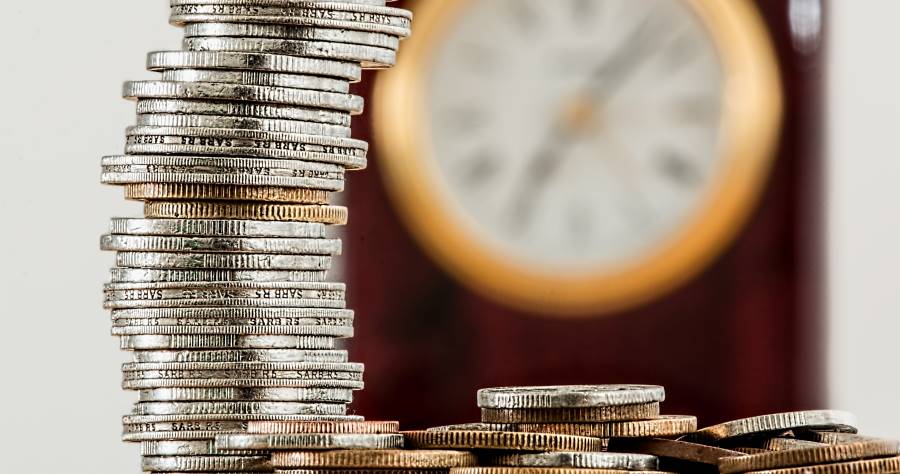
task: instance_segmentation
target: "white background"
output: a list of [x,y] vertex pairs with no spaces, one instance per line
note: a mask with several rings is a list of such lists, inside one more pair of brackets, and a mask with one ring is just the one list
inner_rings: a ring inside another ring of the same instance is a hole
[[[133,120],[133,105],[118,98],[122,80],[152,77],[143,70],[145,51],[178,48],[181,34],[166,24],[166,2],[99,0],[93,2],[21,1],[6,5],[0,21],[0,38],[4,44],[0,125],[0,164],[0,240],[4,253],[0,282],[0,314],[3,318],[0,390],[4,427],[0,440],[4,472],[138,472],[137,447],[119,443],[120,416],[128,411],[135,397],[120,390],[119,363],[125,359],[110,336],[107,315],[101,308],[100,288],[113,258],[95,249],[110,215],[138,215],[139,207],[122,199],[121,190],[97,185],[100,154],[121,152],[124,126]],[[900,437],[900,412],[896,404],[900,378],[896,372],[900,327],[900,294],[896,280],[900,262],[898,208],[900,193],[900,157],[895,149],[900,135],[900,65],[895,45],[900,44],[900,2],[888,0],[832,0],[829,43],[832,47],[829,199],[830,331],[828,359],[832,405],[858,412],[868,433]]]

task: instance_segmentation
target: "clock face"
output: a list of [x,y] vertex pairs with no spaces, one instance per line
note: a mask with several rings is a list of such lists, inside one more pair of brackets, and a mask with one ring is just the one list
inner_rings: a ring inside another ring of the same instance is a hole
[[625,265],[666,243],[701,207],[720,169],[721,100],[724,80],[718,51],[706,28],[688,4],[671,0],[491,0],[474,2],[448,31],[441,45],[436,48],[426,79],[427,120],[433,156],[442,180],[462,214],[468,216],[480,238],[516,260],[561,271],[581,271]]
[[425,0],[413,3],[416,34],[404,44],[397,67],[378,78],[373,105],[378,162],[401,215],[428,252],[460,281],[486,296],[534,312],[550,314],[597,314],[632,306],[665,293],[703,269],[737,232],[763,187],[780,125],[781,97],[776,61],[765,28],[750,0],[458,0],[443,2]]

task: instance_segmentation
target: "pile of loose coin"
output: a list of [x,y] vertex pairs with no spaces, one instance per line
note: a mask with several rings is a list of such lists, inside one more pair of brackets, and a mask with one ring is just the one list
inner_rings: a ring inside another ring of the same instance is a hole
[[393,66],[400,40],[410,34],[410,12],[385,6],[386,0],[171,0],[171,23],[184,28],[184,50],[153,52],[147,58],[147,68],[162,75],[155,80],[126,82],[123,96],[136,101],[137,123],[126,130],[125,154],[102,158],[102,182],[124,186],[126,198],[145,202],[143,218],[114,218],[100,246],[116,253],[116,265],[105,288],[104,304],[112,313],[113,332],[134,358],[123,366],[123,388],[140,392],[139,400],[124,421],[124,440],[142,443],[143,469],[156,472],[272,472],[269,450],[223,450],[215,446],[216,435],[246,433],[252,423],[359,422],[363,417],[347,413],[353,391],[363,388],[363,364],[351,363],[336,341],[353,336],[353,312],[345,307],[345,284],[325,281],[334,256],[341,254],[341,240],[330,237],[329,226],[346,223],[347,209],[329,204],[332,195],[343,190],[345,171],[365,168],[367,142],[351,139],[351,117],[362,112],[364,99],[349,92],[365,69]]
[[761,416],[734,421],[697,430],[694,416],[659,415],[659,406],[665,395],[663,387],[634,385],[594,385],[590,386],[515,387],[482,389],[478,394],[478,403],[482,410],[482,422],[435,427],[424,431],[405,431],[406,446],[419,449],[466,450],[477,454],[478,465],[451,469],[451,474],[594,474],[624,472],[815,474],[889,473],[900,471],[900,441],[858,436],[855,418],[849,413],[831,410],[802,411]]

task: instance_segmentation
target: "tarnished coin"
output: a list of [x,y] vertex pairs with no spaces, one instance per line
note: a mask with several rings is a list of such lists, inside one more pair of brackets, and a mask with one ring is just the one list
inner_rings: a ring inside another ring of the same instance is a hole
[[288,204],[276,204],[262,203],[258,204],[229,202],[176,202],[152,201],[145,204],[144,213],[149,218],[206,219],[239,219],[269,221],[313,222],[336,225],[343,225],[347,223],[348,213],[346,207],[338,206]]
[[190,51],[235,51],[257,53],[282,54],[303,57],[311,57],[358,62],[364,69],[375,68],[387,68],[396,64],[397,54],[395,50],[381,47],[336,42],[299,40],[272,38],[219,37],[188,37],[183,40],[183,48]]
[[258,449],[278,451],[291,450],[322,450],[345,449],[402,449],[404,439],[401,434],[318,434],[235,434],[216,436],[216,446],[221,449],[232,450],[254,450]]
[[883,458],[857,461],[810,465],[799,467],[784,468],[748,471],[754,474],[858,474],[889,473],[900,472],[900,457]]
[[245,101],[329,109],[356,114],[363,113],[363,98],[354,95],[292,88],[222,83],[152,81],[126,81],[123,86],[123,97],[129,99],[183,99]]
[[256,335],[137,335],[137,336],[120,336],[120,348],[127,350],[159,350],[182,349],[333,349],[335,338],[325,336],[269,335],[264,336]]
[[618,438],[610,440],[609,449],[616,452],[639,453],[653,455],[659,458],[664,458],[691,463],[702,464],[712,466],[718,466],[720,461],[724,458],[742,456],[740,452],[706,445],[668,439],[648,438]]
[[246,270],[328,270],[331,266],[332,258],[327,256],[260,254],[190,253],[143,252],[116,252],[116,264],[121,267],[159,269],[223,269]]
[[399,432],[399,423],[395,421],[354,421],[340,422],[318,421],[299,422],[281,421],[253,421],[248,424],[247,432],[259,434],[315,434],[319,433],[328,434],[393,434]]
[[407,431],[403,432],[408,447],[415,449],[476,449],[518,451],[603,451],[604,443],[596,438],[558,434],[514,432],[475,431],[447,430],[445,431]]
[[479,408],[512,409],[577,408],[644,404],[664,401],[665,395],[664,388],[659,386],[639,385],[575,385],[569,386],[505,387],[479,389],[477,396]]
[[270,471],[272,467],[267,456],[143,456],[142,461],[142,467],[143,471],[164,472],[182,472],[249,471]]
[[[341,93],[349,93],[350,81],[346,79],[339,79],[309,74],[297,74],[255,71],[200,69],[187,68],[185,69],[170,69],[162,71],[161,80],[179,82],[206,82],[243,84],[276,87],[283,87]],[[194,24],[188,26],[185,31],[206,31],[213,27],[242,27],[251,25]]]
[[333,255],[339,255],[342,249],[341,239],[258,238],[234,237],[188,237],[166,236],[135,236],[120,234],[108,234],[101,237],[100,245],[102,250],[121,251],[135,251],[148,252],[152,251],[169,252],[193,252],[254,253]]
[[563,467],[593,469],[618,469],[630,471],[655,470],[660,466],[656,456],[641,454],[598,452],[550,452],[548,453],[518,454],[506,454],[490,456],[487,462],[488,465],[519,467]]
[[601,406],[597,407],[573,408],[527,409],[503,409],[481,408],[481,418],[483,422],[492,423],[541,423],[564,422],[597,422],[641,420],[656,418],[659,414],[659,402],[645,404]]
[[725,439],[764,433],[774,433],[796,429],[851,432],[855,433],[857,420],[855,416],[848,412],[833,410],[812,410],[806,411],[790,412],[753,417],[728,422],[701,429],[692,435],[690,439],[705,442],[711,442]]
[[464,467],[451,469],[449,474],[624,474],[628,473],[639,474],[667,474],[662,471],[651,471],[647,470],[631,471],[616,469],[593,469],[562,467]]
[[139,401],[144,402],[174,402],[197,401],[244,401],[267,402],[305,402],[328,403],[350,403],[353,398],[351,389],[326,388],[257,388],[223,387],[197,388],[186,387],[182,388],[164,388],[141,390]]
[[720,473],[728,474],[771,469],[777,469],[831,463],[835,463],[890,456],[897,456],[900,452],[900,441],[872,438],[861,438],[856,441],[839,444],[822,444],[811,446],[797,443],[793,449],[783,449],[764,453],[745,456],[721,459],[719,463]]
[[199,200],[206,201],[246,201],[275,202],[299,204],[327,204],[329,193],[324,190],[277,186],[238,186],[196,183],[138,183],[124,185],[126,199],[137,200],[156,200],[171,201],[182,200],[195,201]]
[[173,402],[196,401],[243,401],[266,402],[305,402],[328,403],[350,403],[353,398],[351,389],[326,388],[259,388],[221,387],[199,388],[186,387],[182,388],[163,388],[143,390],[139,392],[141,402]]
[[695,432],[697,428],[697,419],[693,416],[671,415],[663,415],[657,418],[649,420],[629,421],[598,423],[529,423],[517,425],[519,431],[542,433],[555,433],[605,438],[634,438],[663,437],[681,435]]
[[341,126],[349,127],[352,119],[350,113],[332,110],[274,104],[247,102],[208,101],[192,99],[187,100],[173,99],[139,99],[136,104],[136,114],[176,114],[229,116],[292,120],[307,122],[316,122]]
[[476,465],[477,460],[474,454],[464,451],[440,450],[330,450],[332,451],[284,452],[275,452],[272,456],[272,465],[277,468],[321,468],[336,469],[346,468],[391,469],[405,468],[414,469],[447,469],[453,467]]
[[309,223],[245,220],[207,219],[156,219],[112,218],[109,230],[111,234],[181,236],[210,237],[256,237],[279,238],[326,238],[326,225],[318,223]]
[[174,415],[239,414],[300,415],[346,415],[346,405],[337,403],[270,402],[248,401],[192,401],[190,402],[140,402],[135,405],[132,412],[135,415]]
[[148,69],[154,71],[162,71],[170,69],[211,69],[244,70],[296,74],[303,74],[339,78],[354,82],[360,79],[362,71],[360,65],[349,62],[312,58],[305,58],[280,55],[233,52],[164,51],[148,53],[146,64]]

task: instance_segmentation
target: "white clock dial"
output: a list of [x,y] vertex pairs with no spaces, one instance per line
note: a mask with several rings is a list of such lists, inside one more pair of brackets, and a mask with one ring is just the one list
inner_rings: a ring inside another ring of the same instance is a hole
[[715,43],[688,2],[670,0],[478,0],[446,32],[446,36],[431,58],[425,82],[426,126],[440,178],[458,212],[488,242],[517,261],[571,271],[624,266],[661,246],[687,224],[705,201],[722,166],[720,149],[724,73]]

